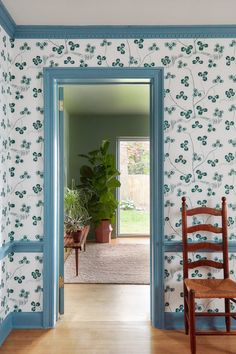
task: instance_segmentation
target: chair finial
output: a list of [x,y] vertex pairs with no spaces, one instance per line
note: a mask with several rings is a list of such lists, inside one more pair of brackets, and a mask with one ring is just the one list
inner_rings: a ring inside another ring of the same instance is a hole
[[182,198],[182,202],[185,202],[186,201],[186,197],[184,195]]
[[222,203],[226,203],[226,197],[224,195],[222,198]]

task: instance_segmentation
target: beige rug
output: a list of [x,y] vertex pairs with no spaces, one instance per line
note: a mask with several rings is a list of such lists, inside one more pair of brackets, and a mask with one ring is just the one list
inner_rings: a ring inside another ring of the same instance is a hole
[[88,243],[87,246],[86,252],[81,252],[79,256],[79,276],[75,276],[75,256],[74,251],[69,255],[65,262],[65,283],[86,283],[137,284],[150,284],[150,268],[149,245],[141,244],[117,244],[119,245],[104,244]]

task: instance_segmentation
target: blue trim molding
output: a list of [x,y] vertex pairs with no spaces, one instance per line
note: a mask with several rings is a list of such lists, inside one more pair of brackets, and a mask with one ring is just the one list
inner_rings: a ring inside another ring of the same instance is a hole
[[1,324],[0,327],[0,347],[2,344],[13,329],[40,329],[44,328],[43,325],[43,312],[12,312],[7,316]]
[[9,242],[5,244],[0,247],[0,260],[4,258],[11,252],[12,252],[12,250],[13,242]]
[[[177,242],[171,241],[169,242],[165,242],[164,245],[165,252],[182,252],[183,250],[182,242],[180,241],[175,241]],[[228,243],[228,252],[231,253],[236,253],[236,242],[230,241]],[[207,250],[200,250],[196,252],[198,253],[201,252],[207,252]]]
[[10,333],[12,329],[12,313],[10,313],[3,321],[0,325],[0,347],[2,344]]
[[32,25],[34,26],[17,25],[15,29],[15,38],[42,38],[46,39],[50,38],[59,39],[83,39],[98,38],[102,39],[107,38],[183,38],[232,38],[236,37],[236,25],[208,25],[202,26],[198,25],[192,26],[177,26],[173,25],[165,26],[102,26],[46,26]]
[[[225,329],[225,318],[223,317],[205,317],[207,318],[200,317],[196,318],[197,328],[200,330],[209,329],[214,330]],[[184,329],[184,313],[182,312],[165,312],[165,329],[172,330],[177,330]],[[236,321],[232,320],[232,321],[231,325],[232,329],[236,329]]]
[[[81,82],[98,83],[115,82],[116,78],[133,79],[148,79],[151,86],[151,127],[150,132],[152,164],[151,173],[152,202],[151,231],[152,235],[151,250],[151,292],[152,304],[151,315],[152,323],[155,327],[164,328],[164,261],[163,238],[164,234],[163,229],[163,212],[164,208],[163,195],[163,91],[163,69],[161,68],[87,68],[56,68],[44,68],[44,101],[45,105],[44,116],[45,135],[44,144],[45,157],[44,162],[44,196],[45,200],[44,207],[44,240],[45,244],[44,251],[44,326],[54,327],[56,323],[58,286],[58,244],[59,240],[58,233],[60,220],[59,219],[60,211],[63,206],[63,199],[59,200],[58,192],[60,181],[58,178],[58,159],[57,148],[59,145],[59,133],[57,105],[51,103],[56,101],[58,86],[70,83],[79,84]],[[62,163],[59,167],[63,168]]]
[[8,11],[4,5],[1,0],[0,1],[0,24],[4,29],[10,37],[14,37],[15,32],[16,28],[16,24],[14,20],[12,18]]
[[0,260],[4,258],[11,252],[20,253],[18,252],[25,253],[35,253],[39,252],[39,253],[43,252],[43,242],[41,241],[15,241],[13,242],[9,242],[0,247]]
[[107,38],[169,38],[236,38],[236,25],[185,25],[181,26],[177,25],[146,25],[142,26],[136,25],[127,26],[115,25],[116,26],[108,25],[67,26],[57,25],[17,25],[4,5],[1,0],[0,1],[0,25],[3,27],[10,37],[22,39],[33,38],[37,39],[41,38],[48,39],[52,38],[57,39],[83,39],[98,38],[102,39]]
[[12,329],[37,329],[44,328],[43,325],[43,312],[13,312],[11,313],[12,317]]
[[0,1],[0,25],[3,27],[10,37],[22,39],[32,38],[57,39],[85,39],[98,38],[102,39],[107,38],[169,38],[236,38],[236,25],[185,25],[181,26],[177,25],[159,25],[152,26],[148,25],[142,26],[119,26],[103,25],[97,26],[93,25],[83,26],[64,26],[58,25],[54,26],[48,25],[17,25],[4,5],[1,0]]

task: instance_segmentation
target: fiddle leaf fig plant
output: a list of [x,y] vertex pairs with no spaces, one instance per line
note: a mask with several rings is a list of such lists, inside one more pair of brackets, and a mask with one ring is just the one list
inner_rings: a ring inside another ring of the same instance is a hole
[[84,190],[88,189],[92,191],[92,196],[88,202],[88,210],[96,227],[104,219],[109,219],[112,223],[114,220],[115,212],[118,206],[118,201],[116,200],[115,193],[116,188],[120,187],[120,183],[117,178],[120,174],[116,167],[114,155],[108,152],[110,144],[109,140],[104,140],[98,150],[93,150],[86,155],[82,154],[78,155],[86,159],[89,164],[83,165],[80,169],[80,176],[81,186]]

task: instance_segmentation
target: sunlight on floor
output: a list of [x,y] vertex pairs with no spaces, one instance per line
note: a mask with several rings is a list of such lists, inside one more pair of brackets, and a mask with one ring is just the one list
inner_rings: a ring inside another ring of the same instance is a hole
[[95,318],[98,321],[149,321],[150,317],[150,290],[148,285],[123,285],[101,284],[65,284],[65,315],[61,317],[63,321],[94,321]]

